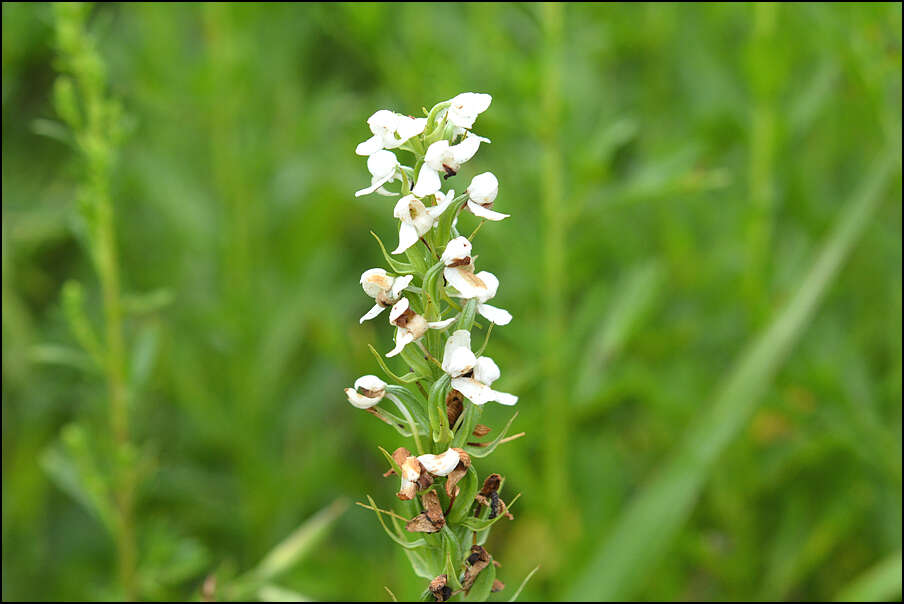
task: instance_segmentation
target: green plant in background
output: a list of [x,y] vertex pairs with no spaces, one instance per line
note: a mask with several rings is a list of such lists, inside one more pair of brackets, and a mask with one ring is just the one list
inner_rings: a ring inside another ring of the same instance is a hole
[[127,371],[128,358],[123,331],[123,306],[116,235],[114,202],[111,196],[111,178],[124,121],[119,103],[107,96],[105,66],[96,48],[94,39],[84,31],[89,6],[82,4],[55,4],[57,43],[62,74],[55,82],[54,96],[57,112],[71,129],[74,144],[83,159],[85,178],[79,193],[78,209],[84,243],[93,261],[101,287],[103,315],[99,336],[84,311],[82,285],[72,280],[63,289],[64,305],[73,333],[94,365],[103,373],[107,386],[109,426],[97,443],[89,427],[75,424],[64,430],[60,448],[45,457],[45,468],[100,517],[115,539],[122,596],[131,600],[137,596],[134,512],[136,487],[142,472],[138,451],[130,436],[130,407],[134,399],[133,384]]
[[[442,191],[442,180],[453,177],[487,139],[470,132],[478,115],[490,107],[490,94],[463,93],[424,112],[426,117],[416,118],[380,109],[367,120],[373,136],[356,147],[357,155],[366,155],[372,183],[355,196],[377,193],[388,196],[401,195],[392,213],[400,220],[399,243],[392,255],[406,254],[407,262],[392,258],[375,234],[393,275],[380,267],[363,272],[360,285],[376,303],[359,321],[374,319],[389,308],[389,323],[395,327],[395,346],[385,357],[399,356],[405,363],[405,371],[394,372],[371,346],[371,350],[389,378],[398,383],[390,385],[374,375],[364,375],[345,391],[351,405],[367,411],[413,441],[416,454],[401,446],[391,454],[380,448],[401,483],[397,498],[407,503],[404,516],[379,508],[372,498],[367,499],[389,537],[404,549],[418,575],[430,582],[422,595],[440,602],[460,598],[480,602],[505,586],[496,576],[496,561],[484,547],[492,526],[503,517],[513,518],[509,510],[517,495],[506,504],[501,495],[504,478],[493,472],[481,480],[471,459],[488,457],[499,445],[524,435],[506,436],[514,417],[488,442],[479,441],[493,431],[478,421],[487,402],[516,405],[518,397],[491,388],[501,374],[495,362],[484,354],[494,325],[508,325],[513,317],[506,311],[486,303],[496,295],[500,281],[489,271],[476,272],[472,240],[485,221],[501,221],[509,216],[493,209],[498,192],[498,179],[490,171],[475,176],[464,193],[456,198],[454,190]],[[467,238],[458,232],[458,217],[464,211],[482,219]],[[470,338],[473,327],[484,331],[483,344],[475,352]],[[413,167],[401,164],[392,149],[413,154]],[[386,399],[392,402],[400,415],[378,405]],[[384,186],[399,180],[400,191],[391,193]]]

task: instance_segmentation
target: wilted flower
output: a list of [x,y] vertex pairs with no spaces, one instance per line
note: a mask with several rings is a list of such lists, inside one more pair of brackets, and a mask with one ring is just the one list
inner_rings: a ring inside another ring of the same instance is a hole
[[367,160],[367,167],[371,175],[371,186],[360,190],[354,194],[358,197],[376,192],[382,195],[390,196],[394,194],[382,188],[382,186],[394,180],[402,180],[399,162],[394,153],[390,151],[383,150],[379,150],[369,156]]
[[483,271],[475,274],[471,255],[471,244],[466,237],[457,237],[449,242],[441,257],[442,262],[446,265],[444,272],[445,279],[457,292],[454,296],[466,299],[476,298],[478,300],[477,311],[481,316],[498,325],[506,325],[512,320],[510,312],[485,303],[496,295],[499,284],[498,279],[491,272]]
[[401,220],[399,235],[399,246],[391,253],[399,255],[417,242],[419,238],[428,232],[454,199],[454,191],[450,190],[445,196],[440,192],[435,192],[437,205],[426,207],[422,201],[413,195],[406,195],[399,200],[394,209],[394,216]]
[[373,136],[369,139],[359,144],[355,151],[357,155],[367,156],[371,155],[382,149],[391,149],[398,148],[411,138],[422,133],[426,124],[426,118],[415,118],[392,112],[388,110],[378,110],[367,121]]
[[369,320],[379,315],[385,308],[390,307],[399,301],[402,292],[412,281],[413,275],[394,277],[387,274],[385,270],[380,268],[366,270],[362,275],[360,282],[365,293],[375,299],[376,303],[365,315],[360,318],[359,323]]
[[360,409],[368,409],[376,405],[384,398],[385,394],[386,383],[379,378],[373,375],[364,375],[356,380],[353,388],[346,388],[345,391],[349,402],[354,406]]
[[508,215],[491,210],[498,193],[498,180],[492,172],[485,172],[474,177],[466,191],[469,197],[467,204],[467,208],[475,215],[482,218],[493,221],[499,221],[510,216]]
[[444,321],[429,322],[422,316],[413,311],[407,298],[402,298],[391,308],[389,322],[397,327],[395,348],[385,355],[391,357],[399,354],[406,345],[419,339],[426,333],[427,329],[444,329],[455,321],[455,316]]
[[463,330],[457,330],[448,339],[445,346],[442,364],[443,370],[452,377],[451,386],[475,404],[482,405],[490,401],[494,401],[504,405],[513,405],[517,403],[518,397],[512,394],[496,391],[491,388],[491,384],[499,378],[501,374],[499,368],[490,357],[482,356],[477,358],[471,350],[470,341],[470,332]]
[[416,183],[412,192],[415,196],[422,197],[433,194],[440,190],[441,186],[440,174],[450,177],[457,173],[461,165],[471,159],[476,153],[481,142],[491,142],[487,139],[468,132],[463,141],[451,146],[448,140],[442,140],[435,142],[427,149],[423,164],[417,177]]

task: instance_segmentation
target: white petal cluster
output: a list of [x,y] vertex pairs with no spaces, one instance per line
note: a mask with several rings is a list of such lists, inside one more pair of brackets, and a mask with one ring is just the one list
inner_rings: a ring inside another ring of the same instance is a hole
[[443,140],[432,143],[428,148],[413,191],[414,195],[421,197],[434,194],[441,189],[441,174],[448,178],[455,175],[463,164],[472,158],[476,153],[481,142],[490,142],[489,140],[469,132],[462,142],[450,146],[449,141]]
[[447,193],[435,192],[436,205],[427,206],[413,194],[407,195],[398,201],[393,212],[394,216],[400,220],[399,243],[393,254],[400,254],[416,243],[420,237],[429,232],[439,218],[452,202],[454,198],[454,189]]
[[429,322],[422,316],[413,311],[407,298],[402,298],[391,308],[389,322],[396,326],[396,346],[385,356],[392,357],[400,353],[406,345],[420,339],[428,329],[443,330],[455,321],[457,317],[435,322]]
[[[409,343],[417,343],[424,355],[437,362],[451,379],[451,387],[476,405],[497,402],[504,405],[516,405],[518,396],[494,390],[491,385],[500,377],[500,369],[490,357],[477,355],[472,351],[470,331],[458,329],[446,340],[441,363],[435,360],[421,340],[430,329],[446,330],[459,316],[431,322],[413,309],[408,295],[426,295],[428,286],[422,263],[432,264],[439,258],[443,282],[430,281],[430,287],[445,287],[444,294],[466,301],[475,299],[477,313],[494,324],[506,325],[513,319],[510,313],[487,303],[498,292],[499,280],[490,271],[475,271],[471,240],[455,235],[440,249],[449,237],[458,233],[455,226],[459,213],[466,211],[483,220],[500,221],[510,216],[494,209],[499,191],[499,181],[491,171],[473,176],[464,194],[456,200],[454,189],[442,192],[443,180],[456,175],[464,164],[473,158],[482,144],[491,141],[470,131],[478,116],[490,107],[492,97],[487,94],[465,92],[436,106],[429,119],[411,117],[388,110],[377,111],[367,121],[372,136],[357,146],[356,153],[366,157],[371,184],[354,194],[401,195],[393,208],[393,216],[400,221],[398,244],[391,254],[409,253],[409,262],[401,264],[388,260],[400,272],[415,272],[420,282],[413,284],[414,274],[393,275],[380,268],[369,269],[361,275],[360,283],[366,295],[374,300],[374,305],[359,321],[373,319],[389,308],[389,322],[395,329],[395,345],[385,356],[392,357],[401,353]],[[409,499],[414,496],[422,467],[433,476],[448,476],[463,462],[459,452],[451,448],[443,453],[408,457],[402,466],[400,497]],[[384,382],[375,376],[367,375],[356,380],[354,387],[344,389],[351,405],[368,410],[386,397],[399,404]],[[397,152],[413,153],[416,160],[413,167],[401,164]],[[432,234],[443,218],[442,225],[452,224],[452,233]],[[401,182],[400,193],[392,192],[386,188],[394,182]],[[422,241],[426,248],[410,251]],[[441,300],[424,303],[429,306]]]
[[355,151],[357,155],[369,156],[383,149],[394,149],[400,147],[411,138],[422,133],[426,125],[426,118],[415,118],[392,112],[388,110],[378,110],[366,121],[373,135],[371,138],[359,144]]
[[372,319],[381,314],[384,309],[392,306],[399,301],[401,294],[413,279],[412,275],[392,277],[382,268],[376,268],[365,271],[362,275],[360,281],[364,292],[370,297],[375,299],[376,303],[365,315],[360,318],[359,323]]
[[492,359],[486,356],[476,357],[471,350],[470,332],[463,330],[456,330],[447,341],[443,356],[442,367],[445,372],[452,377],[451,384],[453,389],[458,391],[476,405],[481,405],[493,401],[505,405],[513,405],[517,403],[518,397],[511,394],[493,390],[491,386],[501,375],[498,367]]
[[368,171],[371,173],[371,186],[360,190],[355,193],[356,197],[376,192],[382,195],[391,196],[393,194],[385,190],[382,186],[395,180],[402,180],[400,163],[393,152],[385,150],[379,150],[368,157],[367,164]]
[[471,243],[464,237],[457,237],[449,242],[440,260],[447,266],[444,270],[444,276],[448,284],[457,291],[451,295],[464,299],[478,299],[477,312],[482,316],[497,325],[506,325],[512,320],[510,312],[485,303],[496,295],[499,286],[499,282],[495,275],[487,271],[474,272],[474,265],[471,256]]

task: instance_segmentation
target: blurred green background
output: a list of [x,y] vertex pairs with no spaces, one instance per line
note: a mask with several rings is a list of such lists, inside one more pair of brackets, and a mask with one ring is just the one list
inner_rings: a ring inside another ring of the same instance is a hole
[[[495,302],[515,314],[512,324],[495,331],[488,351],[504,370],[498,387],[521,395],[513,430],[528,433],[477,465],[481,473],[502,472],[510,493],[521,492],[513,522],[498,523],[489,543],[509,595],[532,568],[541,565],[522,598],[756,599],[899,598],[901,582],[901,5],[385,4],[102,4],[92,7],[88,25],[108,70],[109,92],[121,101],[128,131],[111,175],[124,297],[132,431],[143,469],[135,504],[139,598],[199,598],[204,578],[214,574],[222,586],[253,567],[304,521],[339,498],[392,504],[396,486],[377,448],[401,445],[398,434],[348,405],[341,390],[362,373],[380,373],[366,346],[389,350],[391,329],[384,321],[357,322],[372,302],[360,291],[359,274],[383,261],[369,230],[395,243],[392,199],[352,196],[370,180],[354,145],[370,136],[364,120],[380,107],[412,114],[463,91],[490,92],[494,102],[474,130],[492,139],[451,183],[460,191],[478,171],[493,170],[501,184],[496,207],[513,218],[482,228],[474,249],[502,283]],[[2,465],[2,593],[4,600],[122,598],[113,539],[91,507],[92,493],[101,492],[109,408],[103,373],[84,360],[61,302],[64,282],[81,282],[90,324],[103,329],[100,291],[75,208],[76,190],[85,173],[51,102],[57,64],[52,6],[2,3]],[[254,598],[298,594],[317,599],[387,599],[386,585],[401,599],[416,598],[424,586],[369,512],[350,505],[315,546]],[[498,429],[509,411],[495,406],[484,417]]]

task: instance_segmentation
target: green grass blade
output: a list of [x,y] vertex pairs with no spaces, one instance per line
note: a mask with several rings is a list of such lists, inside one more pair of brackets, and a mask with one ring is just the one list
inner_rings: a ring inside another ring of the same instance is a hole
[[877,601],[884,601],[900,599],[902,592],[902,551],[898,552],[884,559],[856,578],[837,594],[835,601],[860,602]]
[[771,322],[766,330],[748,346],[716,394],[712,405],[703,411],[696,425],[687,434],[674,455],[635,498],[571,589],[569,595],[574,600],[596,599],[611,600],[628,598],[652,571],[689,515],[713,463],[750,417],[760,397],[810,319],[852,248],[882,200],[882,194],[894,167],[894,154],[887,154],[878,162],[853,199],[846,206],[799,288],[786,306]]

